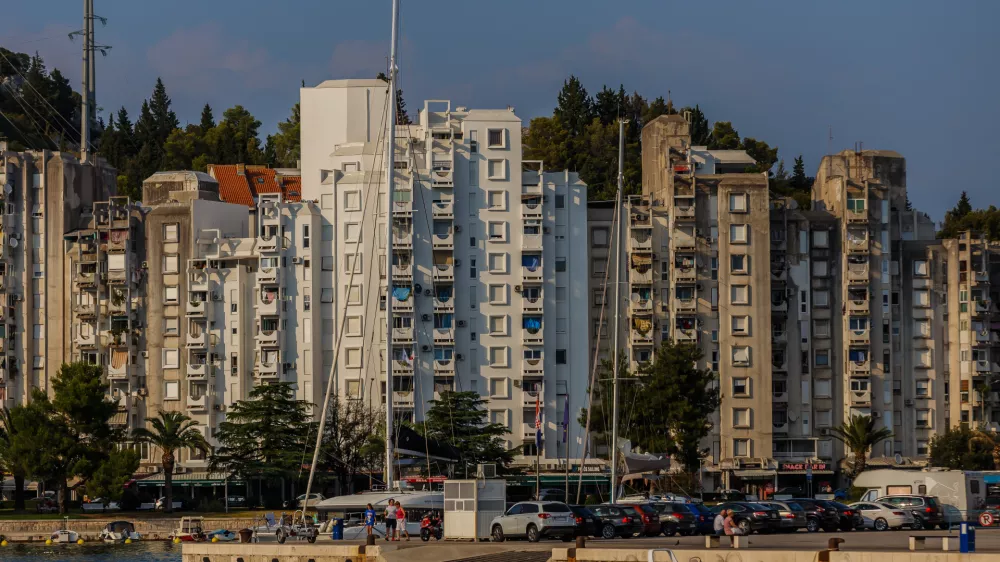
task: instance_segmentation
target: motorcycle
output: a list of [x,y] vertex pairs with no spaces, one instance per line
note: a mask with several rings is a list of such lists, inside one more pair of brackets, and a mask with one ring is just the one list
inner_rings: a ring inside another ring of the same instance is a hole
[[422,541],[426,542],[429,541],[432,536],[437,540],[441,540],[443,535],[443,526],[439,515],[436,513],[431,513],[425,514],[421,521],[420,536]]

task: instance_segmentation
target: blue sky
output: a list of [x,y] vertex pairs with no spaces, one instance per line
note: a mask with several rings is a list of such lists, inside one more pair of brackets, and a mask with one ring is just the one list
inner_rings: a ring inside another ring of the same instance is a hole
[[[522,119],[549,114],[564,78],[578,74],[591,92],[619,83],[650,98],[670,92],[677,105],[699,103],[710,120],[731,120],[740,133],[776,144],[790,169],[792,157],[802,152],[810,175],[827,149],[842,150],[861,140],[867,148],[896,149],[908,158],[908,184],[913,204],[939,220],[964,189],[977,205],[1000,204],[999,182],[983,165],[1000,155],[997,57],[1000,53],[1000,1],[867,0],[813,1],[792,0],[679,2],[672,0],[508,0],[502,1],[402,0],[401,80],[410,109],[415,111],[425,99],[451,99],[454,104],[482,107],[515,106]],[[175,0],[171,2],[96,0],[96,12],[109,18],[108,27],[98,28],[98,41],[114,47],[99,63],[98,103],[109,110],[124,105],[135,115],[158,75],[163,77],[181,121],[197,121],[201,106],[208,101],[217,111],[239,103],[251,110],[270,132],[297,100],[300,82],[312,85],[329,78],[372,76],[384,67],[388,51],[390,1],[268,0]],[[79,82],[80,44],[70,42],[65,33],[79,27],[83,8],[78,0],[8,3],[0,20],[0,45],[18,51],[37,51],[53,66]]]

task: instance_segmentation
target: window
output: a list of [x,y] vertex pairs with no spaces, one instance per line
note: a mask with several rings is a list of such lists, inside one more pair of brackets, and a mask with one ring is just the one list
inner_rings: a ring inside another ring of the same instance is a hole
[[169,400],[180,400],[180,385],[179,381],[165,381],[164,388],[164,399]]
[[914,268],[914,276],[925,277],[929,275],[929,270],[927,261],[923,260],[917,260],[913,262]]
[[924,410],[916,410],[916,427],[921,428],[929,428],[932,426],[931,419],[931,410],[922,409]]
[[556,349],[556,364],[567,364],[567,349]]
[[360,191],[355,190],[353,191],[348,191],[344,193],[344,206],[347,211],[361,211],[361,204]]
[[751,439],[733,439],[733,457],[751,457]]
[[361,348],[345,348],[345,366],[351,368],[360,368],[362,365],[362,352]]
[[489,381],[489,396],[492,398],[508,398],[508,379],[504,378],[491,378]]
[[174,318],[166,317],[163,320],[163,329],[164,335],[179,335],[179,319],[175,317]]
[[507,253],[491,253],[488,257],[489,272],[501,274],[507,271]]
[[[362,294],[360,285],[353,285],[348,287],[346,300],[349,305],[362,305]],[[323,295],[322,302],[332,302],[332,289],[323,289]],[[328,301],[326,297],[328,291],[330,291],[330,300]]]
[[732,418],[733,426],[735,427],[750,428],[750,408],[734,408],[732,411]]
[[492,190],[487,192],[488,209],[492,211],[502,211],[506,210],[506,192],[501,190]]
[[492,180],[506,180],[507,178],[506,172],[507,164],[506,159],[490,159],[488,162],[488,177]]
[[490,304],[496,304],[501,305],[507,303],[507,294],[506,285],[502,284],[495,284],[493,285],[489,285],[488,290],[488,295]]
[[832,424],[832,410],[824,410],[822,411],[817,411],[814,419],[816,427],[830,427]]
[[851,317],[849,320],[849,329],[854,332],[858,334],[862,334],[868,330],[869,325],[869,321],[867,317]]
[[488,148],[506,148],[504,129],[488,129]]
[[861,198],[854,197],[848,196],[847,203],[847,209],[852,212],[859,213],[864,212],[866,205],[866,200]]
[[178,368],[180,355],[178,349],[167,348],[162,350],[162,368]]
[[561,209],[565,208],[565,195],[557,194],[555,197],[555,209]]
[[470,256],[469,260],[470,264],[469,268],[470,272],[470,278],[474,279],[477,278],[477,262],[475,256]]
[[743,224],[732,224],[730,230],[730,244],[745,244],[749,243],[749,225]]
[[507,223],[502,221],[490,221],[488,224],[488,232],[489,240],[493,242],[503,241],[507,241]]
[[561,257],[556,257],[555,262],[555,272],[566,272],[566,257],[559,258]]
[[594,247],[609,247],[609,228],[593,228],[591,231],[591,245]]
[[346,335],[351,336],[363,336],[363,319],[359,316],[351,316],[345,318],[345,323]]
[[[924,440],[917,440],[916,445],[916,449],[917,455],[921,456],[925,456],[929,454],[929,448],[928,441]],[[970,484],[974,483],[978,484],[978,481],[971,481]]]
[[742,254],[733,254],[730,256],[731,260],[730,269],[732,274],[744,275],[749,274],[749,256]]
[[507,335],[507,316],[501,315],[489,316],[489,332],[491,336],[500,336]]
[[179,257],[176,255],[165,255],[163,258],[163,273],[167,274],[179,272]]
[[178,233],[178,224],[176,223],[163,224],[163,242],[176,242],[179,240]]
[[605,289],[593,289],[593,302],[594,306],[601,306],[605,304]]
[[602,258],[594,258],[591,263],[591,269],[592,277],[601,278],[605,277],[607,265],[607,260]]
[[718,257],[712,257],[710,261],[711,277],[712,280],[718,280]]
[[826,367],[830,365],[830,361],[829,350],[817,350],[815,353],[815,365],[818,367]]
[[830,338],[830,320],[815,320],[813,324],[813,337],[818,338]]
[[324,271],[333,271],[334,267],[334,260],[333,256],[323,256],[321,259],[321,269]]
[[179,301],[179,286],[165,286],[164,289],[164,303],[169,304],[177,304]]
[[916,380],[915,383],[915,396],[919,398],[926,398],[930,397],[930,380]]
[[302,240],[303,248],[309,248],[310,244],[310,225],[306,224],[307,225],[302,225]]
[[731,319],[732,334],[735,335],[745,336],[750,334],[750,316],[732,316]]
[[813,260],[813,276],[818,277],[824,277],[829,274],[827,261],[823,260]]
[[921,307],[930,307],[930,298],[929,291],[925,290],[913,290],[913,302],[914,306]]
[[750,378],[732,378],[732,395],[738,397],[750,397]]
[[507,367],[507,359],[508,351],[506,347],[490,347],[488,359],[490,367]]
[[360,380],[354,379],[349,379],[345,381],[346,385],[346,389],[345,387],[347,397],[352,399],[356,399],[360,398],[362,385]]
[[813,298],[813,306],[818,307],[829,307],[829,292],[825,290],[815,290],[812,292]]
[[813,248],[825,248],[829,247],[829,231],[825,230],[815,230],[812,234]]
[[362,273],[362,266],[363,256],[356,254],[346,254],[344,262],[345,268],[345,272],[349,273],[353,270],[354,273],[358,274]]
[[850,381],[850,388],[851,392],[866,393],[869,391],[870,387],[869,380],[865,379],[852,378]]
[[832,385],[832,381],[828,379],[819,379],[814,381],[814,390],[816,398],[828,398],[832,396],[831,391]]
[[729,196],[729,211],[733,213],[744,213],[748,212],[748,194],[744,193],[731,193]]
[[731,304],[738,305],[746,305],[750,304],[750,287],[747,285],[733,285],[730,287],[731,291]]
[[732,362],[734,367],[749,367],[751,359],[751,348],[748,346],[733,346],[732,351]]

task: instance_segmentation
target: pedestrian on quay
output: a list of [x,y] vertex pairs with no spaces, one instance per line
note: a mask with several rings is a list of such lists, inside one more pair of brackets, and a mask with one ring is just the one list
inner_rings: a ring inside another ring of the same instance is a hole
[[386,534],[385,541],[396,541],[397,539],[396,533],[397,511],[395,500],[390,498],[387,506],[385,510],[384,515],[386,526]]
[[367,535],[372,535],[376,517],[376,513],[371,503],[368,503],[366,509],[364,513],[364,524],[366,528]]
[[723,509],[715,516],[713,523],[713,528],[716,536],[720,536],[724,535],[724,523],[727,513],[727,509]]
[[397,502],[397,520],[399,527],[399,539],[405,534],[406,538],[406,542],[410,540],[406,524],[407,522],[406,513],[401,503],[402,502]]

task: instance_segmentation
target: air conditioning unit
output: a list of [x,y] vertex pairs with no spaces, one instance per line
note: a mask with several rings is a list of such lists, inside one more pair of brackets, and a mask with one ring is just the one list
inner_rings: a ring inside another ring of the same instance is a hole
[[175,466],[174,469],[173,473],[176,474],[184,474],[187,472],[187,468],[182,466]]
[[146,387],[139,387],[138,392],[139,396],[144,397],[148,395],[148,388]]
[[830,434],[830,429],[828,428],[821,428],[820,431],[820,435],[823,436],[829,436]]
[[495,464],[479,464],[477,468],[477,479],[489,479],[496,478],[497,475],[496,466]]
[[516,378],[513,382],[513,386],[516,388],[520,388],[522,386],[522,382],[520,380],[516,380]]
[[429,289],[428,289],[424,291],[424,295],[429,297],[430,296],[433,294],[431,290]]
[[216,404],[213,406],[213,410],[218,411],[220,411],[221,407],[221,405],[220,404]]
[[140,356],[143,358],[148,358],[148,351],[144,350],[142,351],[140,351]]
[[515,285],[514,290],[517,293],[521,293],[522,289],[521,285]]
[[422,314],[421,318],[422,318],[423,321],[430,321],[431,319],[430,315],[428,314]]
[[213,292],[212,295],[212,300],[215,301],[222,301],[223,299],[222,295],[218,293]]
[[464,360],[464,356],[461,354],[457,354],[456,353],[455,358],[458,361],[462,361]]
[[283,370],[286,371],[291,370],[295,367],[293,367],[293,363],[291,363],[285,362],[287,363],[283,363]]
[[466,321],[464,320],[458,320],[457,322],[457,326],[461,328],[466,326]]
[[904,405],[907,406],[913,406],[914,404],[914,400],[910,399],[905,399],[904,401]]
[[141,268],[144,269],[148,269],[148,262],[146,261],[142,261],[141,264]]
[[414,291],[418,293],[422,291],[422,285],[418,283],[414,285]]
[[459,233],[461,232],[461,225],[455,225],[454,228],[454,232]]
[[543,230],[544,233],[547,234],[551,233],[551,228],[549,227],[544,227]]
[[454,259],[454,266],[456,267],[461,266],[461,261],[460,259],[456,259],[455,261]]
[[302,259],[301,257],[293,257],[292,259],[292,263],[295,264],[301,264],[303,260]]
[[426,345],[422,345],[420,349],[424,352],[429,352],[430,350],[430,346]]
[[873,419],[877,419],[881,417],[881,413],[878,411],[873,411],[871,412],[871,416]]
[[144,468],[146,473],[152,474],[158,472],[158,467],[154,466],[147,466],[145,467]]

